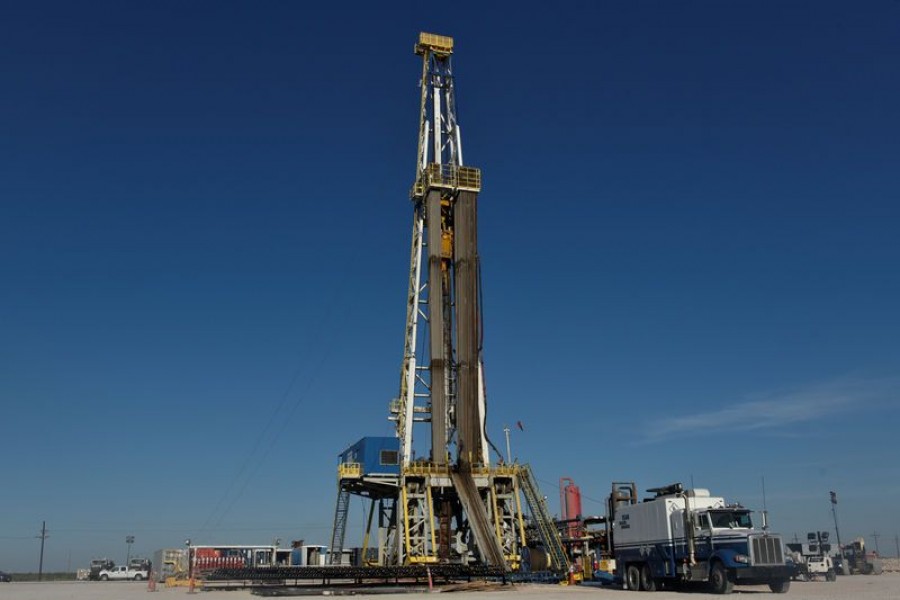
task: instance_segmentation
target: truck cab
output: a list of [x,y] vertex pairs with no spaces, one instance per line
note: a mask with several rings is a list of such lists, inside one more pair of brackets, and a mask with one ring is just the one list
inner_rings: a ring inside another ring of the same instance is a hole
[[96,558],[91,561],[89,572],[88,579],[94,581],[99,580],[100,571],[112,569],[115,565],[113,561],[107,558]]

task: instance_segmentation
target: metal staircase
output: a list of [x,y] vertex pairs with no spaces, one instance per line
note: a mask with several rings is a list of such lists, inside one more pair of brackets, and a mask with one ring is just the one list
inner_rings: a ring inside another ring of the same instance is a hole
[[536,483],[532,470],[528,464],[522,464],[519,471],[520,483],[534,523],[551,563],[551,569],[561,573],[567,572],[569,568],[569,562],[564,550],[556,524]]
[[350,501],[350,492],[340,487],[338,492],[330,551],[330,558],[329,563],[333,565],[339,565],[341,561],[347,521]]

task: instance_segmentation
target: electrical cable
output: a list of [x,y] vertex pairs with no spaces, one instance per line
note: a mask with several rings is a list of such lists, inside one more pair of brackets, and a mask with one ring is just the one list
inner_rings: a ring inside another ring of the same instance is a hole
[[[250,467],[253,460],[267,435],[287,405],[294,387],[308,363],[304,358],[295,370],[276,408],[271,412],[268,420],[256,439],[251,450],[247,455],[238,472],[230,481],[225,493],[219,499],[198,532],[205,532],[213,525],[218,528],[236,502],[240,498],[290,420],[313,381],[316,374],[320,373],[324,353],[320,353],[319,362],[311,377],[307,379],[304,390],[291,408],[286,417],[281,419],[281,426],[269,442],[261,457]],[[326,318],[316,321],[315,334],[309,339],[331,339],[330,337],[321,335],[326,323],[330,323],[336,305],[340,290],[336,287],[326,305]],[[236,495],[231,495],[234,489],[243,478],[243,483]]]
[[487,381],[486,370],[484,366],[483,354],[484,332],[484,305],[480,254],[476,254],[475,261],[478,291],[478,339],[477,352],[479,364],[482,375],[482,388],[481,390],[484,395],[484,409],[485,413],[482,428],[482,434],[489,445],[501,460],[503,460],[502,453],[493,442],[487,432],[487,416],[488,411],[487,392]]

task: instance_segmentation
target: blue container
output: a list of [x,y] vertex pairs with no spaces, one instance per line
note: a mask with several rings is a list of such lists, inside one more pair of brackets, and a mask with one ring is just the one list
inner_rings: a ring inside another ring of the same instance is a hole
[[360,463],[364,476],[375,475],[399,475],[399,439],[395,437],[364,437],[344,451],[339,455],[341,463]]

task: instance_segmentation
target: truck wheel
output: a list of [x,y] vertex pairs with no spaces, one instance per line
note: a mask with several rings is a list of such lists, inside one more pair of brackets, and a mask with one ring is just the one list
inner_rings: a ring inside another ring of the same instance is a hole
[[102,581],[108,581],[109,578],[108,575],[104,574],[99,577],[99,579]]
[[789,590],[790,586],[790,581],[780,581],[778,582],[769,583],[769,586],[772,592],[777,593],[785,593]]
[[628,589],[632,591],[640,591],[640,584],[641,580],[640,571],[637,565],[629,564],[626,569],[626,581]]
[[140,581],[144,578],[143,577],[141,574],[137,574],[134,576],[134,580],[136,581]]
[[719,562],[715,562],[712,567],[709,579],[710,587],[713,594],[730,594],[733,590],[733,583],[729,577],[726,568]]
[[827,582],[834,582],[836,579],[836,572],[833,570],[828,570],[825,577]]
[[640,590],[650,592],[656,591],[657,587],[656,582],[651,573],[649,565],[645,564],[641,567],[640,576]]

